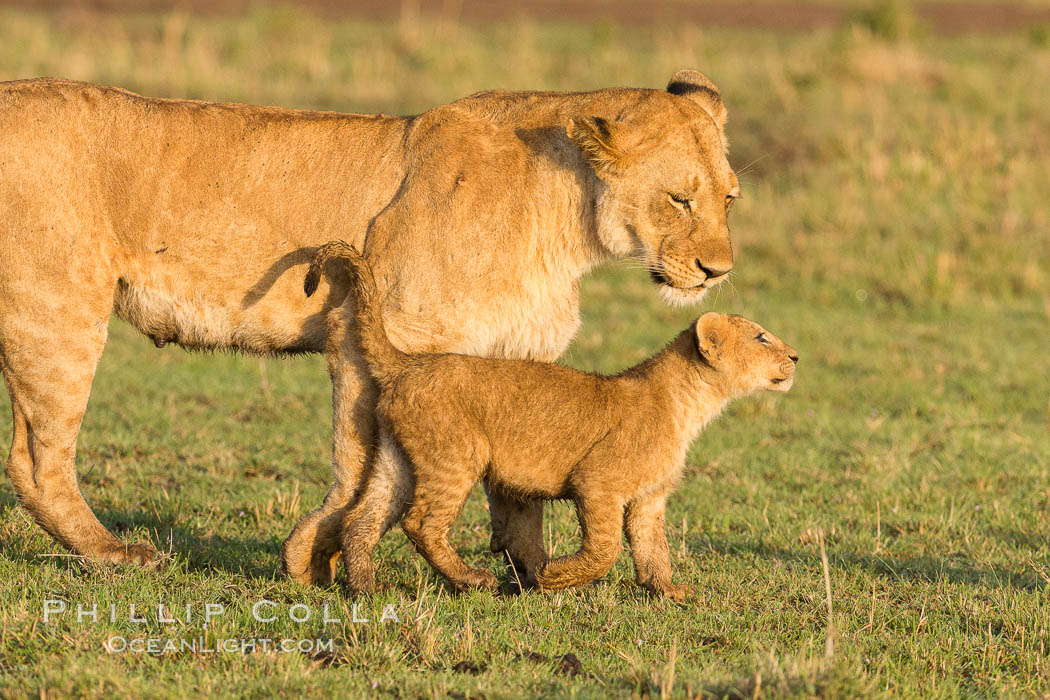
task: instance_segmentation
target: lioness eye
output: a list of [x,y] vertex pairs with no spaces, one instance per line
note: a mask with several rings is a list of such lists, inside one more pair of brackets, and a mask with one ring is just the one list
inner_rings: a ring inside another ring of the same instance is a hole
[[754,339],[765,345],[769,345],[770,341],[767,336],[763,333],[759,333]]
[[742,194],[739,186],[735,186],[726,196],[725,201],[726,212],[728,213],[731,209],[736,199],[740,198]]
[[675,207],[689,211],[691,208],[691,201],[688,195],[673,192],[668,194],[669,199]]

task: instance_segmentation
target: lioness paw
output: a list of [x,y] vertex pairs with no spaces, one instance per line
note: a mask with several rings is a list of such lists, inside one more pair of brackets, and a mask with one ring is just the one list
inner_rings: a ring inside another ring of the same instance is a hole
[[489,571],[484,569],[471,569],[461,580],[453,582],[457,589],[462,590],[468,590],[473,588],[485,590],[498,590],[499,586],[498,578]]
[[676,602],[683,602],[696,596],[697,592],[695,588],[691,586],[683,584],[672,585],[659,593]]
[[135,544],[121,545],[107,550],[99,554],[96,558],[99,563],[116,564],[153,565],[158,565],[162,560],[155,547],[147,543],[133,543]]

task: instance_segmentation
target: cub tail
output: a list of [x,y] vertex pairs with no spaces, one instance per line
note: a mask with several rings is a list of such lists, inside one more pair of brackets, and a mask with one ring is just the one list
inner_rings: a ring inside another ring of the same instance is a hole
[[401,368],[408,356],[394,345],[387,334],[382,316],[382,302],[369,264],[353,246],[340,240],[327,243],[320,247],[311,263],[304,282],[304,291],[308,297],[316,291],[326,263],[331,259],[341,260],[346,266],[351,282],[351,294],[354,303],[353,316],[359,339],[359,347],[374,377],[382,383]]

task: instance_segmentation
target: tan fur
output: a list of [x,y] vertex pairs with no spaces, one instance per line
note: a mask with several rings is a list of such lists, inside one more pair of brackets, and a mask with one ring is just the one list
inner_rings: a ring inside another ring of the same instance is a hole
[[673,584],[663,518],[666,498],[681,475],[688,446],[705,424],[717,416],[730,400],[763,389],[786,391],[792,386],[798,356],[794,350],[756,324],[739,316],[707,313],[658,355],[619,375],[608,377],[586,374],[559,365],[522,360],[498,360],[453,354],[405,354],[386,338],[378,294],[365,261],[348,246],[336,244],[326,252],[345,257],[352,271],[355,321],[361,337],[361,349],[380,388],[378,408],[382,439],[381,455],[361,498],[348,512],[343,535],[344,559],[352,591],[371,591],[375,583],[370,556],[381,535],[400,518],[404,531],[429,563],[459,589],[473,587],[496,588],[496,578],[487,570],[468,567],[448,543],[448,533],[474,483],[483,478],[489,489],[521,503],[544,499],[573,499],[584,536],[580,551],[542,564],[536,577],[541,589],[554,590],[586,583],[604,575],[619,557],[622,527],[630,541],[639,584],[657,593],[682,599],[689,589]]
[[[112,311],[163,346],[167,343],[268,353],[326,351],[334,385],[334,485],[320,508],[303,518],[283,548],[284,566],[296,580],[330,582],[342,515],[357,492],[375,441],[374,384],[354,347],[353,328],[339,308],[345,296],[345,276],[332,273],[309,300],[302,294],[302,272],[322,242],[341,237],[367,252],[385,300],[390,334],[404,349],[552,360],[564,350],[578,327],[578,281],[587,270],[613,257],[640,255],[670,301],[698,299],[732,265],[725,210],[737,183],[725,157],[721,99],[688,70],[672,78],[671,90],[613,89],[586,94],[485,92],[410,118],[305,111],[141,97],[122,90],[51,79],[0,83],[0,365],[13,402],[14,431],[8,471],[21,502],[49,533],[76,552],[107,561],[149,560],[149,545],[123,546],[100,525],[79,493],[74,467],[75,443]],[[539,505],[523,507],[493,492],[493,545],[532,569],[543,559]],[[687,198],[689,206],[667,199],[671,190]]]

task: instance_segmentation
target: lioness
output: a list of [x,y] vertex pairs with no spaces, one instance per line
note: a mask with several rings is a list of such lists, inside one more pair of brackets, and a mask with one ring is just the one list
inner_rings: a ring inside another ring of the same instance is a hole
[[317,287],[322,261],[334,256],[345,260],[351,271],[354,312],[361,352],[380,388],[377,408],[382,445],[390,453],[369,476],[363,493],[347,514],[343,534],[344,562],[352,591],[371,591],[375,583],[370,555],[386,530],[397,521],[425,559],[457,588],[496,588],[498,582],[490,571],[468,567],[448,543],[448,533],[475,482],[483,478],[489,491],[525,501],[569,498],[575,503],[584,537],[579,552],[544,563],[536,576],[541,589],[554,590],[587,583],[607,573],[619,556],[624,527],[632,549],[638,583],[656,593],[682,600],[692,589],[672,583],[664,520],[665,499],[681,476],[688,446],[730,400],[761,390],[789,391],[799,354],[765,329],[742,317],[708,312],[657,355],[614,377],[587,374],[553,363],[482,358],[457,354],[406,354],[391,343],[384,329],[380,299],[366,261],[345,242],[324,245],[305,279],[308,295]]
[[[322,242],[343,238],[367,253],[384,293],[392,289],[388,328],[396,343],[408,350],[553,360],[564,350],[578,327],[578,281],[589,269],[614,257],[641,256],[668,302],[693,301],[726,277],[733,263],[726,215],[740,188],[726,158],[725,110],[717,88],[699,72],[680,71],[665,90],[613,89],[580,94],[487,92],[410,117],[332,113],[141,97],[123,90],[52,79],[0,83],[0,365],[12,400],[14,429],[7,470],[20,501],[47,532],[77,553],[106,562],[149,562],[156,554],[150,544],[122,544],[96,520],[78,489],[74,465],[76,438],[113,311],[155,341],[193,348],[230,348],[259,353],[326,352],[334,383],[334,485],[320,508],[302,518],[282,550],[285,569],[294,579],[324,583],[333,580],[341,516],[358,489],[374,443],[375,387],[352,344],[352,327],[337,310],[346,295],[346,282],[337,277],[311,300],[301,294],[301,272]],[[504,550],[529,573],[544,560],[540,505],[521,505],[492,493],[493,550]]]

